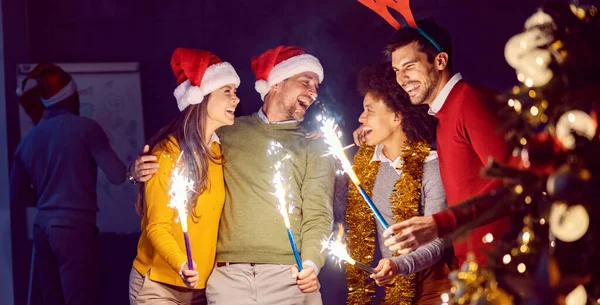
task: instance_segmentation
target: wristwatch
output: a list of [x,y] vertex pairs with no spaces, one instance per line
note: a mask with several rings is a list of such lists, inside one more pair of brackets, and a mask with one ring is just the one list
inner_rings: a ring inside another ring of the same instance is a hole
[[131,171],[131,166],[134,164],[132,163],[131,163],[128,168],[128,170],[126,174],[128,180],[131,184],[135,184],[139,182],[133,175]]

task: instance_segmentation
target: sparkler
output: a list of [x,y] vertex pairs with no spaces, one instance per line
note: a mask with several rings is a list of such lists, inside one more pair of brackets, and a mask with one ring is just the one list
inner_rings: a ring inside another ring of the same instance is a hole
[[[283,184],[283,178],[280,170],[282,166],[282,162],[278,160],[275,164],[275,173],[273,178],[273,182],[275,189],[275,193],[273,194],[277,197],[279,204],[278,209],[284,220],[284,223],[287,231],[288,237],[295,259],[299,271],[303,271],[302,264],[290,224],[289,215],[293,211],[293,206],[288,204],[286,200],[286,192],[285,188]],[[274,142],[271,146],[269,153],[272,154],[276,153],[282,149],[281,143]],[[291,158],[287,155],[281,160],[285,160]]]
[[373,212],[376,218],[386,230],[389,226],[388,224],[373,202],[360,182],[349,161],[344,152],[345,149],[340,140],[340,136],[336,130],[337,126],[333,118],[328,118],[320,115],[316,118],[323,123],[321,129],[323,133],[325,141],[329,146],[329,152],[327,153],[334,156],[341,161],[342,169],[347,173],[351,180],[358,190]]
[[348,252],[346,244],[342,242],[343,229],[342,225],[339,225],[338,233],[335,239],[331,240],[332,235],[327,239],[322,241],[323,250],[327,249],[331,255],[340,261],[343,261],[360,269],[366,272],[371,274],[376,273],[374,269],[362,263],[356,261],[352,258]]
[[[189,240],[187,223],[189,192],[194,192],[194,181],[185,176],[183,168],[175,168],[172,174],[171,181],[171,187],[169,191],[169,195],[171,199],[167,207],[175,208],[178,213],[178,219],[181,225],[184,236],[185,245],[187,257],[187,263],[189,270],[194,270],[191,249]],[[183,150],[177,160],[178,164],[183,154]]]

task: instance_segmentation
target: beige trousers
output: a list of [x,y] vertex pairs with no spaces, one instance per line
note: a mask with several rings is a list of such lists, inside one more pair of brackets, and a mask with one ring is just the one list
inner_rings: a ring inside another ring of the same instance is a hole
[[207,304],[204,289],[191,289],[180,287],[170,285],[153,281],[148,278],[148,276],[144,276],[132,267],[130,274],[129,287],[129,295],[130,305],[152,304],[153,305],[170,305],[175,304],[180,305],[196,305]]
[[291,275],[291,265],[255,264],[257,265],[245,264],[229,264],[219,267],[215,267],[208,281],[206,291],[206,296],[208,300],[208,304],[229,305],[322,305],[321,295],[319,291],[312,293],[304,294],[299,289]]

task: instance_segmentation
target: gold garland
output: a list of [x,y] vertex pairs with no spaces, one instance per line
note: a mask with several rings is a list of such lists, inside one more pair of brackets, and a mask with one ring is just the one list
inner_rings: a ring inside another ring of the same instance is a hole
[[[419,205],[421,194],[423,167],[424,162],[430,151],[430,146],[422,142],[408,143],[401,156],[403,164],[401,168],[402,174],[396,183],[390,198],[390,203],[395,222],[400,222],[419,215]],[[350,252],[353,258],[368,265],[372,265],[375,247],[375,240],[374,215],[356,188],[351,186],[348,196],[348,202],[346,210],[347,230],[347,241]],[[375,285],[362,270],[349,266],[346,271],[346,276],[349,290],[347,304],[352,305],[362,305],[371,303],[375,295]],[[409,305],[413,303],[416,290],[416,274],[406,276],[399,275],[389,284],[385,288],[386,296],[382,304]],[[376,177],[379,170],[380,162],[369,163],[374,153],[374,147],[365,145],[360,148],[354,158],[354,169],[367,193],[371,196]]]

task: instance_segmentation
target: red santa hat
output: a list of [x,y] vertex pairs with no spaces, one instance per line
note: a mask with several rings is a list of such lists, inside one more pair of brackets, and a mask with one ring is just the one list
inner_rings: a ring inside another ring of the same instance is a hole
[[174,74],[177,80],[177,87],[174,91],[174,96],[176,97],[179,110],[182,111],[189,105],[201,103],[206,95],[219,88],[228,84],[234,84],[237,88],[240,83],[240,79],[234,68],[228,62],[223,62],[216,56],[208,51],[185,48],[177,48],[173,53],[171,60],[171,66]]
[[319,83],[323,82],[324,74],[323,68],[317,58],[309,54],[300,47],[292,46],[279,46],[268,50],[257,56],[252,57],[251,62],[252,69],[256,76],[255,90],[260,93],[262,101],[272,86],[290,77],[303,72],[313,72],[318,75]]
[[35,95],[35,99],[39,97],[45,107],[49,107],[58,103],[73,95],[77,92],[77,87],[71,76],[66,72],[56,65],[51,63],[40,63],[28,74],[22,82],[21,86],[17,88],[16,93],[22,103],[26,103],[21,99],[32,98],[30,94],[25,94],[34,88],[39,90],[39,96]]

